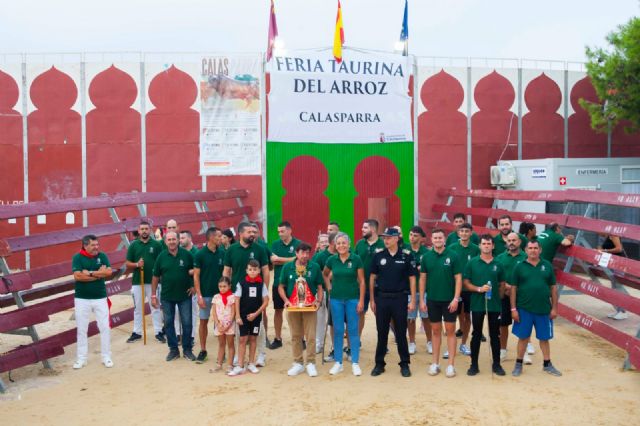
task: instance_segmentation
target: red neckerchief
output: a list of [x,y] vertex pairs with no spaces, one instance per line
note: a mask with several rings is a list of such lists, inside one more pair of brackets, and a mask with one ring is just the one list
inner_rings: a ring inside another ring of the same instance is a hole
[[98,256],[98,254],[96,255],[92,255],[83,248],[82,248],[79,253],[84,256],[88,258],[94,258]]
[[220,293],[223,303],[223,304],[226,308],[227,305],[228,297],[233,294],[229,289],[228,291],[224,293]]
[[254,278],[252,278],[247,275],[245,278],[246,281],[250,283],[262,283],[262,279],[260,275],[258,275]]

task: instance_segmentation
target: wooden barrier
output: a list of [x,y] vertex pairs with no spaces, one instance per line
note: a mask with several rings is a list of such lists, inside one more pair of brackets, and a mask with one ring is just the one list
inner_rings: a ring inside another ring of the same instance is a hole
[[[479,233],[489,232],[494,236],[498,231],[492,227],[491,219],[495,219],[504,214],[510,215],[513,220],[524,221],[545,225],[552,222],[577,231],[575,244],[569,247],[560,247],[559,252],[567,256],[567,261],[558,260],[564,271],[557,271],[558,283],[610,304],[616,307],[640,315],[640,299],[629,295],[620,284],[640,289],[640,261],[620,256],[605,254],[592,248],[582,236],[583,231],[608,234],[640,241],[640,226],[589,217],[596,204],[602,204],[632,208],[640,208],[640,195],[581,190],[549,191],[471,190],[452,188],[438,190],[439,196],[448,198],[447,204],[436,204],[432,207],[434,212],[442,215],[442,219],[432,225],[448,230],[453,230],[453,225],[448,222],[448,215],[458,212],[478,218],[488,218],[487,227],[474,226],[474,230]],[[640,329],[635,337],[622,332],[608,324],[562,304],[559,307],[559,314],[570,321],[609,341],[627,352],[625,369],[633,365],[640,368]],[[514,211],[518,201],[538,201],[568,203],[564,214],[552,214]],[[494,204],[492,208],[467,207],[452,203],[456,197],[492,199]],[[572,269],[575,259],[579,259],[584,270],[592,279],[582,279],[569,273]],[[585,216],[571,215],[569,209],[573,203],[587,203]],[[514,201],[514,208],[509,210],[497,208],[496,200]],[[605,287],[597,281],[599,277],[610,279],[614,288]]]
[[[177,193],[126,193],[74,199],[30,203],[21,205],[0,206],[0,219],[19,218],[45,214],[63,213],[84,210],[109,209],[113,222],[73,228],[60,231],[6,238],[0,238],[0,308],[6,308],[16,305],[15,309],[0,314],[0,332],[31,335],[32,343],[20,346],[0,355],[0,373],[41,361],[46,369],[50,367],[47,359],[64,354],[64,347],[77,341],[75,328],[41,339],[35,329],[35,325],[47,322],[53,314],[74,308],[74,281],[71,276],[71,262],[64,262],[20,272],[10,272],[5,258],[15,253],[77,241],[89,233],[99,237],[122,234],[124,246],[113,252],[107,254],[114,269],[121,267],[106,285],[108,296],[131,290],[131,279],[120,277],[128,272],[124,266],[128,239],[123,235],[136,229],[142,219],[160,224],[172,218],[181,223],[202,223],[202,232],[215,221],[238,216],[245,220],[252,211],[251,206],[243,206],[241,199],[248,196],[247,190],[230,190],[226,191]],[[194,202],[197,212],[148,217],[144,213],[148,203]],[[141,216],[120,221],[115,213],[114,207],[137,205]],[[210,211],[205,202],[235,198],[238,207]],[[133,320],[133,308],[111,315],[113,327]],[[89,336],[98,332],[95,322],[89,326]],[[204,242],[204,234],[194,236],[194,244]],[[39,285],[47,281],[61,279],[58,283]],[[0,379],[0,392],[5,390],[4,384]],[[151,311],[147,303],[145,312]],[[41,300],[52,296],[57,296],[51,299]],[[34,302],[27,306],[24,302]]]

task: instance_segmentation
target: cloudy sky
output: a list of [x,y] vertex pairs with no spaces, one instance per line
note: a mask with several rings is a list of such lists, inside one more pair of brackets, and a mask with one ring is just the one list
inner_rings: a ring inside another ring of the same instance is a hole
[[[82,1],[76,0],[38,1],[30,0],[16,1],[2,0],[0,19],[0,53],[109,52],[134,51],[157,52],[255,52],[266,50],[269,0],[134,0]],[[604,45],[606,34],[640,13],[639,0],[409,0],[410,53],[423,56],[513,58],[584,61],[584,46]],[[381,50],[392,50],[400,31],[404,0],[342,0],[346,42],[348,46]],[[276,11],[280,35],[287,49],[310,48],[329,46],[332,42],[337,0],[276,0]]]

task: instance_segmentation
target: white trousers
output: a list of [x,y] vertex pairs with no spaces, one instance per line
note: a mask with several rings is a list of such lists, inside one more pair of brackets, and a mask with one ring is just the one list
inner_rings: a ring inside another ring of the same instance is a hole
[[[133,333],[140,335],[142,335],[142,317],[143,307],[141,285],[132,285],[132,293],[134,305],[134,318]],[[151,315],[153,323],[154,333],[157,334],[162,331],[163,323],[162,311],[161,308],[154,308],[151,304]],[[150,303],[151,293],[151,284],[145,284],[145,301]]]
[[109,315],[107,300],[106,298],[98,299],[85,299],[75,298],[74,300],[77,329],[77,360],[87,361],[88,353],[88,339],[87,335],[91,311],[95,316],[100,334],[101,348],[102,359],[111,358],[110,343],[110,338]]
[[[199,307],[197,301],[197,294],[192,297],[192,336],[195,344],[195,339],[198,331],[199,323]],[[183,335],[182,330],[179,313],[176,306],[176,311],[175,315],[174,324],[177,335]]]
[[316,349],[318,350],[322,347],[325,337],[326,325],[328,318],[328,310],[326,304],[326,297],[324,297],[322,303],[317,312],[316,340]]

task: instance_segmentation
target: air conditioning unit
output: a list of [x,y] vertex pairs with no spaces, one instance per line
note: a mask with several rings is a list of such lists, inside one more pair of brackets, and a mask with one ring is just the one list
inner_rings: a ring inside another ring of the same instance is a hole
[[490,167],[491,185],[494,186],[515,186],[516,182],[516,171],[514,167],[509,163]]

